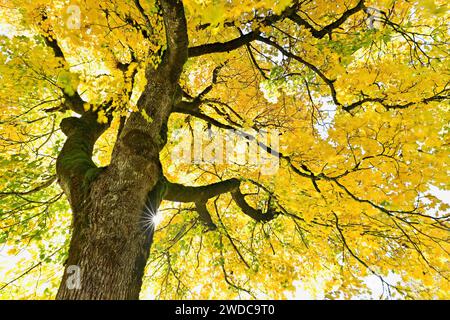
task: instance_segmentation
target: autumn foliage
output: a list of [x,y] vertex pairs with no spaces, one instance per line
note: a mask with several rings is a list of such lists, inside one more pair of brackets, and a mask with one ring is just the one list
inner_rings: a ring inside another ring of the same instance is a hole
[[[179,78],[180,98],[171,111],[166,130],[156,134],[164,143],[159,155],[168,188],[156,216],[150,220],[157,226],[144,277],[140,298],[172,299],[283,298],[298,297],[329,298],[401,298],[448,299],[450,290],[449,175],[449,60],[448,5],[446,1],[419,0],[320,0],[238,1],[182,0],[189,42],[188,57]],[[66,195],[57,182],[56,163],[68,133],[59,129],[62,119],[91,112],[105,129],[94,148],[93,161],[98,168],[108,168],[117,138],[131,114],[138,114],[151,124],[154,117],[137,103],[144,89],[155,85],[145,71],[158,68],[173,45],[165,36],[164,13],[158,1],[0,0],[0,298],[46,299],[55,297],[70,243],[72,214]],[[173,156],[175,149],[197,130],[219,136],[231,132],[277,132],[277,150],[260,149],[279,160],[279,168],[272,174],[263,174],[259,168],[247,163],[195,161],[187,163]],[[191,189],[191,197],[169,191],[186,186],[213,186],[221,181],[224,189],[211,191],[210,198]],[[97,170],[86,176],[87,185],[97,178]]]

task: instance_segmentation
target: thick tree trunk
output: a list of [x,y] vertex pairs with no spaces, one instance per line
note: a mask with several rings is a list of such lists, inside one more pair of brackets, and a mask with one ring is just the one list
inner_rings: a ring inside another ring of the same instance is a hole
[[[68,259],[66,263],[66,271],[57,295],[57,299],[138,299],[145,267],[148,258],[154,230],[148,223],[153,213],[148,210],[142,210],[142,200],[135,196],[137,190],[121,190],[120,183],[111,182],[106,179],[100,179],[99,183],[94,186],[87,201],[81,211],[74,214],[78,217],[74,223]],[[68,272],[73,265],[80,273],[74,273]],[[78,286],[73,286],[74,281],[79,281]],[[94,194],[98,198],[91,198]]]
[[[97,123],[97,116],[93,113],[86,113],[80,118],[66,118],[61,124],[61,128],[68,138],[58,158],[57,169],[60,183],[68,198],[73,212],[73,229],[66,269],[57,297],[59,299],[138,299],[143,274],[153,236],[153,226],[148,224],[159,205],[160,200],[154,195],[159,193],[160,185],[156,183],[161,175],[161,168],[158,157],[159,148],[155,147],[150,136],[146,139],[134,139],[130,141],[120,142],[121,157],[135,161],[110,166],[106,168],[97,168],[91,159],[94,143],[106,127]],[[137,143],[141,153],[136,154]]]
[[92,161],[92,152],[95,142],[106,127],[98,124],[94,113],[84,113],[81,118],[67,118],[61,124],[61,129],[67,136],[67,140],[57,160],[57,171],[60,183],[71,205],[73,213],[73,230],[65,272],[57,295],[57,299],[138,299],[146,262],[148,258],[154,230],[148,223],[156,212],[161,198],[161,190],[164,186],[159,154],[165,143],[166,124],[173,107],[181,97],[178,84],[178,80],[187,57],[188,41],[183,7],[180,0],[160,0],[164,20],[168,48],[164,53],[161,62],[156,69],[150,65],[146,71],[147,85],[138,102],[138,108],[151,117],[151,121],[147,121],[139,112],[131,114],[120,133],[115,144],[110,165],[106,168],[97,168]]

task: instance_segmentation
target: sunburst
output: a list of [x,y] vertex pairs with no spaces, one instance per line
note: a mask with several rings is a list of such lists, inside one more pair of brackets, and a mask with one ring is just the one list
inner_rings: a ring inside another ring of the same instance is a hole
[[151,230],[153,230],[160,224],[163,219],[163,217],[162,213],[157,210],[155,210],[150,204],[150,206],[146,203],[144,206],[143,215],[141,220],[142,226],[143,227],[145,232],[147,232]]

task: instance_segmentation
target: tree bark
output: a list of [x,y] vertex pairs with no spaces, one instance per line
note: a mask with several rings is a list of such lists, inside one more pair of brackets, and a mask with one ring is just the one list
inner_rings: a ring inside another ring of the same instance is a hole
[[[187,49],[188,43],[184,11],[181,1],[160,0],[164,21],[168,48],[164,53],[161,62],[156,69],[150,65],[146,71],[147,85],[138,102],[138,108],[151,117],[152,121],[148,121],[138,112],[131,114],[120,133],[114,148],[110,165],[106,168],[97,168],[91,160],[94,143],[107,127],[97,124],[95,114],[86,113],[80,118],[72,118],[64,119],[60,128],[68,136],[57,162],[57,170],[59,181],[70,202],[73,213],[73,230],[65,272],[56,299],[138,299],[145,267],[153,238],[154,227],[148,223],[159,207],[164,181],[158,154],[165,143],[164,133],[167,121],[173,107],[181,97],[178,85],[178,80],[187,57]],[[71,286],[74,276],[80,276],[80,286]],[[76,274],[71,272],[74,265],[81,272]]]

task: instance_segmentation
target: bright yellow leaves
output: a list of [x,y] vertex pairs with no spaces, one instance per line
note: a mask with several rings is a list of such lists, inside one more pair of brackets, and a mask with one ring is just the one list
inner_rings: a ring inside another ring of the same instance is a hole
[[446,13],[448,13],[448,3],[445,2],[447,1],[424,0],[420,0],[419,2],[420,6],[431,13],[435,15],[442,15]]
[[63,89],[64,93],[65,93],[70,96],[73,96],[77,89],[79,82],[79,78],[77,75],[67,71],[62,70],[58,75],[56,82],[57,85]]
[[272,10],[276,14],[280,13],[293,2],[292,0],[270,1],[258,1],[254,0],[236,1],[222,1],[200,0],[189,0],[184,2],[185,8],[191,23],[210,24],[213,28],[227,21],[239,20],[242,15],[250,15],[253,10]]
[[[262,34],[301,59],[286,57],[275,47],[256,41],[231,52],[189,58],[179,84],[188,95],[195,97],[211,84],[213,69],[222,64],[213,88],[202,99],[208,100],[199,107],[199,112],[223,125],[261,130],[279,130],[279,151],[285,155],[276,174],[263,176],[249,166],[233,163],[182,163],[170,153],[185,137],[170,137],[175,130],[193,128],[195,117],[173,114],[169,122],[169,142],[160,155],[166,178],[188,185],[202,185],[233,177],[244,178],[241,189],[250,205],[265,211],[271,203],[281,214],[270,223],[256,223],[236,206],[228,193],[208,201],[207,207],[218,230],[206,230],[192,204],[164,203],[159,212],[163,218],[156,233],[142,298],[283,298],[299,294],[294,281],[300,281],[303,293],[313,297],[350,298],[367,293],[367,280],[384,278],[397,297],[449,298],[448,223],[441,218],[448,214],[449,206],[438,193],[448,188],[449,105],[444,98],[448,97],[448,39],[446,1],[400,1],[382,0],[364,1],[368,11],[361,10],[332,32],[318,39],[308,29],[285,18],[272,27],[260,22],[269,15],[281,13],[295,1],[229,1],[185,0],[190,46],[227,41],[246,33],[259,27]],[[17,189],[23,185],[33,189],[40,172],[48,172],[61,147],[62,139],[57,130],[63,95],[72,96],[77,92],[85,100],[84,110],[97,112],[99,123],[106,123],[111,113],[114,122],[96,143],[94,159],[100,166],[108,166],[122,117],[138,111],[136,103],[147,82],[144,69],[157,65],[166,49],[162,20],[154,1],[139,1],[146,14],[142,14],[133,1],[34,1],[12,0],[0,7],[0,32],[9,34],[0,38],[0,132],[0,190]],[[69,221],[67,205],[57,201],[45,212],[30,208],[25,215],[8,212],[21,200],[0,200],[0,214],[9,215],[2,222],[11,225],[8,246],[35,237],[30,259],[41,260],[46,275],[56,272],[63,256],[44,262],[55,244],[64,244]],[[299,16],[319,30],[340,18],[344,12],[360,1],[300,1]],[[65,56],[66,63],[45,46],[42,35],[57,39]],[[11,294],[22,297],[29,297],[33,273]],[[33,204],[60,191],[55,188],[49,193],[30,199]],[[363,99],[368,100],[349,112],[342,108]],[[39,296],[52,297],[52,286],[40,291]],[[33,156],[47,156],[45,164],[36,164]],[[10,267],[4,275],[13,279],[17,272]],[[388,111],[382,106],[409,106]],[[205,131],[210,128],[204,120],[199,126]],[[8,254],[18,255],[17,247],[12,247]],[[142,116],[151,123],[151,117],[142,111]],[[434,95],[441,97],[435,101],[426,100]],[[385,12],[391,22],[383,21]],[[2,232],[0,241],[7,241]]]
[[100,123],[104,123],[104,124],[108,123],[108,118],[107,118],[104,110],[100,110],[97,114],[98,114],[98,119],[96,120]]

